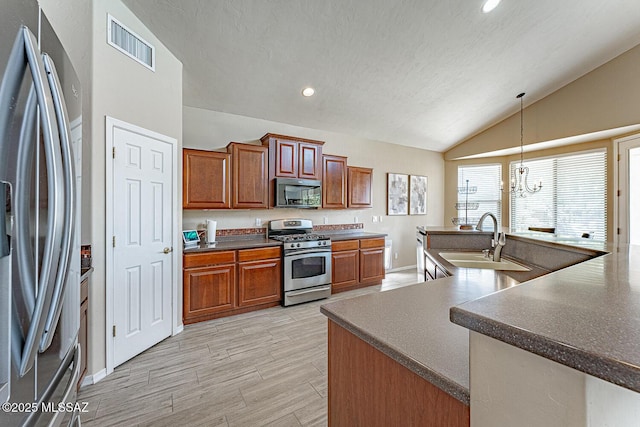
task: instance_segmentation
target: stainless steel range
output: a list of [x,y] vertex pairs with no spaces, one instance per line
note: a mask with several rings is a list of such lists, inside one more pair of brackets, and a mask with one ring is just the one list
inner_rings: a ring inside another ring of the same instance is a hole
[[300,219],[271,220],[268,229],[268,237],[283,242],[284,288],[283,306],[287,306],[329,297],[331,293],[331,241],[329,236],[313,233],[312,220]]

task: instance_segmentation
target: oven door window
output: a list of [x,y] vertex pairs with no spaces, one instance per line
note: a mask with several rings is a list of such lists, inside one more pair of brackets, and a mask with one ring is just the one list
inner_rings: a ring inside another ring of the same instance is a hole
[[325,254],[311,257],[295,259],[291,261],[291,279],[300,279],[318,276],[322,275],[326,273],[326,262],[327,258]]

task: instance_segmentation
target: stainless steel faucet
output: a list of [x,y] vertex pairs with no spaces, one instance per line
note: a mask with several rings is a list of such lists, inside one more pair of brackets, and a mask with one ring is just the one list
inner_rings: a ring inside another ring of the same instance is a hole
[[499,262],[501,258],[501,252],[502,248],[506,243],[506,235],[503,233],[499,233],[497,219],[493,213],[489,212],[485,212],[481,217],[476,226],[476,230],[482,231],[482,225],[486,217],[491,217],[493,221],[494,227],[494,236],[491,243],[493,250],[494,248],[493,257],[493,261]]

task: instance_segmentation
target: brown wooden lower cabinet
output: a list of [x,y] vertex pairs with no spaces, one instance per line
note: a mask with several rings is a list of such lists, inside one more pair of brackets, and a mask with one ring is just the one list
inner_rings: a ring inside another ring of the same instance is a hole
[[246,306],[274,302],[279,302],[281,298],[281,259],[276,259],[248,262],[243,262],[238,264],[239,275],[238,279],[239,301],[239,306]]
[[335,252],[332,253],[332,289],[334,293],[342,289],[349,289],[358,284],[359,282],[359,250],[347,250],[349,251]]
[[79,390],[87,371],[88,351],[88,278],[86,278],[81,282],[80,289],[80,299],[81,303],[80,308],[80,322],[78,336],[78,341],[81,350],[80,373],[76,388]]
[[454,427],[470,425],[470,414],[469,407],[448,394],[335,323],[329,319],[328,332],[328,413],[329,426],[429,426],[439,427],[446,426]]
[[185,323],[192,323],[191,320],[204,316],[214,315],[216,313],[232,310],[236,306],[235,289],[236,264],[227,264],[195,268],[185,269],[183,278],[184,300],[184,309],[183,314]]
[[384,263],[384,238],[370,238],[368,239],[338,241],[332,242],[332,293],[336,293],[381,283],[385,276]]
[[183,322],[188,324],[278,305],[281,300],[282,274],[280,246],[241,250],[204,252],[185,254],[183,260]]
[[368,249],[360,249],[360,283],[365,284],[365,283],[370,284],[379,283],[385,278],[384,261],[384,248]]

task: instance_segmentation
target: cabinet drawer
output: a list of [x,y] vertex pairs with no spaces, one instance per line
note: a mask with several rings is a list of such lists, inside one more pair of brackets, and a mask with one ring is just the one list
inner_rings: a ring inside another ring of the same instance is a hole
[[351,250],[355,250],[359,249],[359,241],[357,240],[347,240],[343,241],[338,241],[332,242],[332,251],[335,252]]
[[385,245],[385,239],[383,238],[373,238],[369,239],[364,239],[360,240],[360,248],[362,249],[375,248],[384,247]]
[[236,261],[236,256],[235,251],[221,251],[217,252],[208,252],[192,254],[184,254],[183,267],[186,268],[198,267],[210,265],[232,263]]
[[278,245],[277,247],[258,248],[252,249],[244,249],[238,251],[238,262],[249,261],[253,261],[267,259],[279,258],[281,254],[281,249]]

